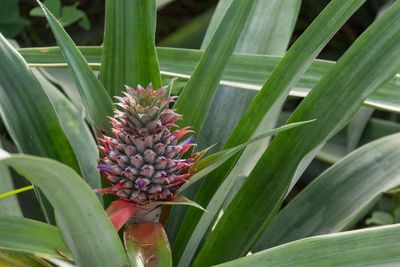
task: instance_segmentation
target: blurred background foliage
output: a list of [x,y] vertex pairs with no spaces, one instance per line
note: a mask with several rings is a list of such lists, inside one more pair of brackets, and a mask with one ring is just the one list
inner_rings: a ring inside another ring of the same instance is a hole
[[[160,0],[161,6],[158,12],[157,31],[157,44],[164,46],[191,48],[199,48],[204,34],[218,0]],[[104,18],[104,0],[47,0],[43,2],[59,17],[69,33],[78,45],[98,45],[102,42]],[[53,45],[55,42],[44,20],[31,16],[39,14],[35,0],[0,0],[0,30],[10,38],[16,38],[21,47]],[[388,1],[382,0],[370,0],[361,8],[354,15],[335,36],[321,54],[320,58],[336,60],[374,19]],[[299,36],[329,1],[325,0],[303,0],[298,21],[292,38],[292,42]]]
[[[398,114],[363,108],[355,118],[352,123],[333,138],[309,167],[288,197],[289,201],[317,176],[332,164],[345,155],[361,145],[386,135],[400,131],[400,118]],[[218,0],[159,0],[156,40],[158,46],[186,48],[199,48]],[[55,41],[46,22],[43,18],[34,0],[0,0],[0,30],[7,38],[15,40],[19,47],[54,46]],[[101,45],[103,36],[104,14],[104,0],[45,0],[44,2],[62,23],[77,45]],[[356,39],[393,0],[369,0],[351,18],[331,40],[319,55],[319,59],[337,60]],[[363,227],[370,225],[381,225],[395,223],[400,221],[400,194],[398,190],[385,195],[381,199],[366,217],[358,226]],[[327,4],[329,0],[303,0],[300,12],[291,41],[292,44]],[[38,204],[22,199],[33,199],[28,196],[33,192],[26,192],[18,196],[24,205],[22,207],[26,217],[39,218],[32,207]],[[281,119],[283,123],[302,99],[296,98],[289,98],[284,107],[284,112]],[[0,133],[3,144],[8,151],[13,151],[13,146],[10,142],[0,120]],[[16,187],[21,187],[25,185],[22,179],[16,179]],[[176,86],[183,87],[184,82],[179,81]]]

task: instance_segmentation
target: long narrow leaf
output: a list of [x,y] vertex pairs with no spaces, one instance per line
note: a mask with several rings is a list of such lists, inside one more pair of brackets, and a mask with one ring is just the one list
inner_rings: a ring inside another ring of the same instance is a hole
[[[298,81],[312,63],[314,59],[333,35],[343,24],[360,6],[366,0],[357,0],[349,1],[337,0],[331,2],[312,23],[281,60],[256,96],[228,139],[224,147],[227,148],[235,146],[248,140],[251,136],[273,128],[279,113],[284,102],[291,89]],[[229,172],[238,160],[238,163],[233,171],[229,174],[230,179],[236,179],[238,173],[248,175],[266,148],[264,147],[251,147],[244,151],[242,156],[235,156],[215,172],[208,177],[199,192],[199,198],[194,199],[197,203],[204,205],[208,203],[224,179],[228,176]]]
[[156,0],[107,0],[106,3],[104,44],[102,54],[102,65],[100,75],[101,80],[108,92],[111,96],[120,95],[124,89],[124,85],[129,85],[135,87],[139,84],[146,87],[150,82],[157,88],[161,86],[161,80],[157,56],[155,47]]
[[[301,1],[297,0],[257,0],[239,40],[236,45],[235,52],[242,53],[266,54],[273,55],[282,55],[288,46],[300,6]],[[218,146],[214,149],[222,148],[228,137],[249,105],[255,94],[253,91],[241,91],[235,90],[231,87],[221,86],[213,100],[212,106],[205,123],[200,133],[200,137],[197,142],[200,147],[206,147],[216,142]],[[183,223],[179,224],[170,220],[168,226],[175,225],[179,226],[179,233],[173,248],[175,257],[180,256],[185,248],[190,236],[202,214],[196,210],[189,210],[184,219]],[[203,46],[209,42],[209,38],[213,35],[224,14],[232,2],[231,0],[223,0],[218,3],[217,8],[204,40]],[[268,143],[267,139],[251,145],[254,149],[248,148],[251,150],[263,150]],[[205,205],[207,201],[203,201],[203,194],[207,199],[210,194],[205,190],[200,190],[196,196],[196,201],[201,201]],[[178,216],[172,212],[174,220],[181,221],[181,216]],[[171,235],[171,230],[167,232]]]
[[72,104],[66,97],[37,70],[33,70],[33,72],[41,84],[44,91],[45,91],[53,105],[62,127],[75,153],[83,176],[87,183],[93,188],[100,188],[100,175],[96,168],[98,156],[98,150],[92,134],[83,118]]
[[[16,195],[15,195],[2,199],[0,197],[0,215],[2,216],[7,215],[14,216],[18,216],[23,217],[22,212]],[[14,189],[14,185],[12,179],[12,178],[7,167],[2,164],[0,164],[0,195]],[[2,149],[1,138],[0,140],[0,149]]]
[[[346,131],[342,130],[327,142],[323,147],[316,157],[316,159],[328,164],[335,164],[341,159],[348,154],[347,145],[346,135]],[[389,135],[400,132],[400,124],[386,120],[382,119],[375,118],[371,118],[367,124],[362,135],[360,139],[359,144],[360,145],[366,144],[370,142]]]
[[26,255],[21,253],[6,251],[1,251],[0,249],[0,266],[7,267],[5,266],[20,267],[53,267],[49,263],[44,260],[37,257]]
[[7,216],[0,216],[0,249],[4,250],[17,251],[42,256],[48,256],[60,258],[67,258],[72,259],[71,253],[65,244],[59,231],[57,228],[51,225],[23,218]]
[[[318,84],[305,100],[300,105],[287,122],[317,118],[314,124],[279,134],[262,157],[239,192],[207,239],[195,262],[195,266],[222,262],[247,253],[268,225],[285,197],[289,187],[293,185],[322,145],[331,137],[346,125],[368,95],[395,75],[400,66],[400,59],[394,59],[393,54],[400,53],[400,18],[398,14],[400,10],[400,2],[396,2],[390,9],[363,33],[346,53]],[[242,225],[240,232],[235,226]],[[215,247],[221,248],[216,254]]]
[[[235,51],[243,53],[271,55],[280,55],[285,52],[291,37],[300,7],[301,0],[256,0],[250,17],[236,46]],[[221,21],[233,1],[234,0],[220,0],[203,41],[203,49],[209,43]]]
[[13,168],[21,175],[30,180],[34,185],[39,187],[50,201],[54,208],[57,216],[57,222],[64,239],[71,251],[77,264],[81,266],[126,266],[128,261],[121,242],[110,221],[95,195],[91,189],[82,179],[79,175],[70,168],[56,161],[44,158],[21,155],[10,155],[0,150],[0,162]]
[[[59,122],[54,109],[49,99],[40,84],[17,51],[4,38],[0,33],[0,114],[7,130],[18,149],[22,153],[48,157],[59,160],[77,170],[79,169],[74,153],[65,134]],[[42,197],[38,191],[37,195],[45,212],[46,219],[50,222],[54,222],[51,206]]]
[[203,177],[217,168],[232,156],[251,144],[266,138],[267,137],[278,134],[280,132],[284,131],[307,124],[315,120],[309,120],[311,121],[299,122],[290,124],[279,127],[266,132],[259,135],[238,146],[217,152],[210,155],[196,163],[195,162],[194,169],[199,172],[192,176],[190,180],[180,188],[180,191],[183,191],[187,188],[192,184],[196,182]]
[[[283,55],[289,43],[300,6],[301,0],[256,0],[250,16],[235,48],[236,53],[276,55]],[[254,92],[233,90],[222,85],[218,90],[207,118],[204,126],[197,142],[201,147],[214,143],[218,143],[222,147],[224,143],[253,98],[255,94]],[[218,2],[218,5],[204,39],[202,47],[206,46],[220,23],[232,0],[223,0]],[[227,109],[232,116],[225,116]],[[228,64],[225,74],[230,69]],[[265,68],[260,68],[260,71],[265,71]],[[264,79],[264,72],[261,77]],[[235,109],[230,108],[235,105]]]
[[347,151],[350,152],[356,148],[357,147],[363,132],[374,111],[374,109],[362,107],[352,119],[347,127]]
[[231,55],[242,30],[255,1],[246,1],[234,0],[217,30],[214,36],[207,47],[196,68],[187,84],[181,93],[174,107],[183,115],[183,120],[179,123],[182,125],[190,125],[198,133],[204,121],[211,106],[211,102],[215,94],[224,70]]
[[[276,67],[239,122],[230,136],[224,147],[228,148],[238,144],[261,132],[272,128],[276,121],[282,105],[291,89],[306,71],[322,48],[343,24],[360,6],[365,1],[361,0],[347,1],[337,0],[331,2],[313,22],[289,50]],[[243,180],[250,173],[265,150],[266,145],[257,147],[253,146],[245,149],[242,155],[237,155],[233,157],[208,177],[204,182],[195,201],[204,206],[209,203],[206,209],[214,211],[203,215],[195,229],[183,256],[190,258],[200,244],[202,237],[211,226],[213,220],[238,179]],[[228,253],[219,255],[215,254],[207,259],[204,258],[204,254],[200,253],[194,264],[206,265],[217,262],[212,257],[229,259]],[[239,245],[230,244],[238,249]],[[209,246],[204,249],[209,251]]]
[[79,93],[83,102],[85,111],[88,118],[96,129],[93,130],[108,130],[108,121],[107,116],[112,115],[112,102],[103,86],[92,71],[82,54],[60,24],[46,7],[39,1],[38,2],[44,13],[65,59],[68,63],[72,74],[79,90]]
[[[236,88],[254,91],[254,96],[261,88],[266,77],[268,77],[281,58],[277,56],[252,55],[242,54],[233,54],[222,77],[221,84],[234,86]],[[180,77],[183,79],[189,79],[203,52],[198,50],[194,50],[170,48],[158,48],[157,50],[161,66],[161,72],[171,77]],[[384,84],[379,89],[368,97],[364,104],[373,107],[377,109],[400,113],[400,94],[397,76]],[[315,60],[312,64],[292,89],[290,95],[296,97],[305,97],[315,85],[326,73],[333,66],[335,62],[323,60]],[[19,51],[28,62],[36,66],[44,66],[65,67],[66,65],[58,48],[54,47],[45,47],[43,48],[31,48],[19,49]],[[80,47],[81,51],[92,65],[99,67],[101,56],[101,47]]]
[[368,209],[379,197],[382,193],[400,185],[400,167],[398,163],[400,159],[400,134],[395,134],[370,143],[352,153],[326,171],[321,175],[282,210],[273,221],[252,251],[256,252],[277,245],[310,236],[337,232],[347,229],[364,216]]
[[381,266],[397,266],[400,262],[400,248],[398,245],[398,237],[400,233],[400,225],[397,224],[392,226],[380,227],[329,235],[308,238],[280,246],[246,257],[219,265],[221,267],[236,267],[249,266],[256,267],[279,266]]

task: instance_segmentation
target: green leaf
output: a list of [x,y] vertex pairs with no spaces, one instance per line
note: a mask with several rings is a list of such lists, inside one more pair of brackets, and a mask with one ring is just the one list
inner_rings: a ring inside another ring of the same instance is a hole
[[[79,25],[83,28],[87,30],[90,28],[90,23],[85,13],[77,8],[78,2],[72,5],[66,6],[61,6],[61,0],[45,0],[43,3],[61,24],[63,26],[68,26],[76,22],[76,21],[80,21]],[[29,13],[30,16],[37,16],[44,17],[45,15],[41,7],[34,7]]]
[[[60,17],[61,13],[61,0],[44,0],[43,3],[56,17]],[[30,16],[45,16],[44,12],[43,11],[40,7],[34,7],[29,13]]]
[[[297,0],[283,0],[279,1],[269,0],[257,0],[255,3],[246,25],[236,46],[235,51],[242,53],[256,53],[283,54],[289,42],[297,16],[301,1]],[[197,142],[200,147],[205,147],[218,142],[216,149],[223,146],[228,137],[253,98],[256,92],[245,90],[237,90],[224,86],[220,86],[214,99],[210,111],[202,128]],[[181,255],[196,225],[202,214],[196,210],[189,210],[182,224],[173,221],[176,220],[180,222],[184,219],[176,213],[180,210],[171,212],[174,216],[168,223],[168,232],[171,236],[172,229],[179,227],[179,234],[173,247],[174,255],[177,258]],[[219,2],[203,43],[203,46],[208,43],[232,1],[230,0],[223,0]],[[203,200],[203,195],[208,200],[210,193],[207,188],[207,185],[203,185],[195,198],[206,206],[207,202]],[[252,145],[260,149],[264,147],[256,143]],[[266,146],[269,142],[265,140],[263,142]],[[262,79],[264,79],[264,73],[262,73]]]
[[97,169],[98,151],[95,141],[89,128],[79,112],[65,96],[51,83],[43,76],[42,72],[34,69],[33,72],[41,84],[44,91],[45,91],[53,105],[62,127],[74,151],[78,161],[82,175],[87,183],[93,188],[101,188],[100,175]]
[[[394,76],[400,66],[400,59],[394,59],[393,54],[400,53],[400,17],[396,15],[400,10],[400,2],[396,2],[388,11],[368,28],[336,64],[320,81],[306,99],[305,98],[287,122],[293,122],[316,118],[316,122],[307,126],[278,134],[249,176],[246,182],[229,206],[215,228],[208,237],[196,260],[195,265],[208,265],[231,259],[247,253],[268,225],[281,204],[288,190],[297,180],[321,146],[331,137],[346,125],[368,95]],[[342,3],[342,7],[350,1],[340,1],[331,3]],[[241,231],[237,229],[236,225],[241,225]],[[214,248],[219,247],[218,253]]]
[[365,129],[364,133],[361,138],[360,143],[361,145],[385,136],[396,133],[400,132],[400,123],[398,123],[382,119],[376,118],[371,118]]
[[[18,50],[20,54],[24,57],[26,61],[32,65],[43,67],[42,64],[49,64],[53,67],[67,67],[66,61],[61,51],[60,47],[57,46],[53,47],[27,48],[19,48]],[[102,53],[102,47],[96,46],[80,46],[78,48],[81,53],[84,57],[87,62],[93,65],[95,63],[99,66],[101,61]]]
[[395,223],[399,223],[400,219],[400,207],[397,207],[393,212],[393,218]]
[[172,262],[171,251],[169,245],[168,239],[161,223],[140,223],[138,224],[131,224],[127,226],[124,232],[124,239],[126,250],[132,266],[137,266],[172,267]]
[[[292,33],[300,7],[301,0],[283,0],[279,1],[273,0],[256,0],[250,17],[236,46],[235,51],[243,53],[273,55],[280,55],[284,53],[290,40]],[[218,5],[203,41],[203,47],[208,44],[229,7],[234,0],[219,0]]]
[[19,4],[17,1],[0,0],[0,7],[1,5],[0,14],[0,32],[7,38],[12,38],[16,36],[23,28],[25,26],[29,24],[29,21],[28,21],[20,15]]
[[205,158],[194,164],[193,168],[197,171],[190,179],[189,181],[180,188],[180,191],[183,191],[191,185],[211,172],[220,166],[226,161],[234,155],[245,148],[247,146],[253,143],[264,139],[267,137],[278,134],[280,132],[284,131],[307,124],[312,122],[315,120],[310,120],[308,121],[293,123],[276,128],[258,135],[244,143],[235,147],[219,151],[210,155]]
[[[19,54],[5,39],[1,34],[0,37],[0,73],[3,73],[0,77],[0,114],[7,130],[18,149],[22,153],[48,157],[59,160],[77,170],[79,169],[74,153],[65,134],[59,122],[54,109],[49,99],[40,84]],[[52,207],[48,204],[44,198],[41,202],[46,218],[49,222],[53,222]],[[38,192],[39,201],[42,197]]]
[[211,105],[212,101],[217,89],[224,70],[243,29],[247,19],[254,4],[254,1],[245,1],[235,0],[232,4],[224,17],[215,34],[203,54],[190,79],[180,95],[174,107],[183,115],[183,119],[178,123],[181,125],[190,125],[194,131],[198,132],[203,124]]
[[5,266],[20,267],[53,267],[49,263],[44,260],[41,259],[36,257],[27,255],[20,253],[5,251],[1,251],[0,249],[0,266],[7,267]]
[[[283,0],[279,1],[271,0],[257,0],[255,4],[235,49],[236,53],[279,55],[284,54],[291,37],[294,26],[300,6],[301,0]],[[215,97],[210,111],[197,141],[201,148],[218,141],[221,148],[228,136],[244,112],[255,95],[255,92],[247,90],[237,90],[220,86]],[[233,0],[223,0],[218,2],[218,5],[203,42],[203,47],[207,44],[214,33],[222,18],[232,1]],[[262,83],[265,75],[262,73],[260,84]],[[227,110],[229,110],[230,116],[225,116]],[[265,68],[260,68],[263,72]],[[230,108],[235,105],[235,109]],[[229,70],[229,64],[226,69]]]
[[100,76],[103,83],[108,92],[111,96],[120,95],[124,89],[124,85],[135,87],[139,84],[146,87],[151,82],[155,88],[161,87],[161,80],[158,61],[155,46],[156,9],[155,0],[106,0],[105,28],[104,47],[102,54],[102,63]]
[[112,102],[100,81],[97,78],[90,68],[85,59],[79,50],[57,20],[42,3],[38,2],[40,6],[45,14],[49,24],[58,43],[65,59],[68,63],[74,78],[84,105],[85,111],[88,118],[95,128],[94,130],[107,130],[109,125],[107,118],[107,116],[112,115]]
[[[225,85],[234,86],[236,91],[252,91],[254,96],[260,89],[265,80],[271,73],[282,57],[277,56],[238,54],[233,54],[226,68],[220,84]],[[160,61],[162,74],[171,77],[177,77],[187,80],[190,76],[203,53],[202,51],[196,50],[169,48],[158,48],[157,50]],[[400,113],[400,93],[397,75],[388,82],[382,85],[380,89],[370,95],[363,104],[381,110]],[[309,92],[317,83],[333,66],[335,62],[323,60],[314,60],[310,67],[302,76],[298,82],[291,90],[290,96],[297,97],[305,97]],[[66,65],[58,48],[56,47],[44,47],[40,48],[27,48],[19,49],[19,51],[32,66],[40,66],[65,67]],[[98,69],[101,57],[101,47],[80,47],[87,60]],[[251,101],[253,96],[249,96]]]
[[357,147],[363,132],[366,126],[374,111],[374,109],[363,107],[354,115],[354,116],[347,127],[347,151],[350,152],[356,148]]
[[[222,85],[232,86],[239,89],[241,88],[252,91],[254,91],[254,95],[260,90],[266,78],[268,78],[282,57],[276,56],[255,55],[241,54],[234,54],[228,64],[221,81]],[[162,48],[158,48],[162,74],[172,77],[179,77],[183,79],[188,79],[193,71],[195,66],[203,52],[197,50]],[[382,85],[379,90],[370,95],[364,104],[375,108],[381,110],[400,113],[400,94],[398,81],[400,76],[396,76],[388,82]],[[292,87],[290,92],[290,96],[297,97],[305,97],[324,75],[333,67],[335,62],[323,60],[314,60],[310,67],[306,71]],[[36,53],[31,50],[34,54],[32,56],[37,63],[43,61],[47,58],[40,59],[36,57]],[[93,48],[89,54],[92,59],[94,53]],[[46,61],[55,62],[63,62],[61,61],[50,61],[53,55]]]
[[350,154],[322,174],[312,183],[308,186],[279,213],[251,251],[256,252],[274,246],[310,236],[332,233],[348,229],[361,219],[369,209],[383,193],[400,184],[400,167],[398,163],[400,159],[400,134],[394,134],[370,143]]
[[30,180],[33,184],[41,189],[55,209],[57,217],[57,222],[65,241],[69,247],[74,257],[74,259],[79,266],[127,266],[127,257],[118,236],[105,212],[91,189],[74,170],[56,161],[48,159],[31,156],[19,155],[9,155],[3,151],[0,155],[0,162],[13,168],[22,176]]
[[206,212],[206,210],[201,206],[195,202],[192,201],[184,196],[177,196],[174,200],[170,201],[157,202],[153,202],[154,204],[172,206],[189,206],[194,207],[204,212]]
[[[335,163],[348,154],[348,150],[347,133],[347,129],[345,128],[328,141],[321,150],[316,157],[320,161],[330,164],[334,164]],[[375,118],[371,118],[367,124],[362,134],[358,146],[362,145],[391,134],[395,133],[400,132],[400,124],[386,120]]]
[[391,214],[385,212],[379,211],[377,211],[373,213],[371,217],[367,219],[365,223],[368,225],[386,225],[393,224],[394,222],[394,220]]
[[72,259],[71,253],[65,244],[58,229],[51,225],[28,219],[8,216],[0,216],[0,249],[5,250],[22,252],[32,254],[39,256],[48,256],[60,258],[67,258]]
[[77,9],[77,4],[73,5],[65,6],[62,8],[62,13],[60,18],[59,19],[63,26],[67,26],[87,16],[85,14],[82,10]]
[[64,68],[40,68],[41,73],[45,76],[47,80],[48,80],[62,91],[75,107],[83,118],[83,104],[74,80],[69,70]]
[[[273,128],[284,101],[292,88],[306,71],[323,47],[333,35],[358,8],[363,1],[345,1],[337,0],[330,3],[313,22],[289,50],[275,68],[241,119],[225,144],[224,148],[232,147],[244,142],[253,136],[263,131]],[[243,150],[243,154],[233,157],[206,179],[195,200],[200,204],[210,203],[207,210],[213,205],[213,211],[203,215],[195,229],[184,254],[189,255],[198,247],[201,241],[200,237],[210,228],[211,224],[236,182],[245,180],[265,150],[268,144],[255,144]],[[195,263],[201,262],[205,254],[199,254]],[[200,264],[207,264],[214,263],[210,256],[210,262]],[[225,180],[220,189],[217,188]],[[223,257],[231,257],[227,255],[219,255]]]
[[86,30],[90,30],[91,25],[89,20],[87,16],[86,15],[85,13],[84,15],[80,21],[79,22],[79,26]]
[[[23,215],[16,195],[15,195],[2,199],[0,199],[0,215],[4,215],[17,216],[22,217]],[[14,185],[9,171],[7,167],[2,164],[0,164],[0,195],[14,189]],[[1,139],[0,140],[0,149],[2,148]]]
[[[235,182],[235,180],[228,178],[220,187],[209,204],[206,209],[208,212],[202,216],[194,230],[192,236],[188,238],[189,242],[184,251],[183,255],[178,265],[184,266],[187,265],[187,261],[192,257],[194,252],[204,236],[208,228],[217,214],[221,205]],[[313,121],[306,121],[304,122],[293,123],[266,132],[251,139],[247,142],[239,146],[217,152],[205,158],[196,165],[201,170],[188,181],[192,183],[209,173],[251,143],[264,139],[269,136],[312,122]],[[181,186],[181,190],[184,190],[188,185]]]
[[399,264],[400,260],[400,248],[398,245],[398,237],[400,233],[400,225],[394,225],[392,226],[378,227],[336,234],[308,238],[276,247],[253,255],[219,265],[221,267],[233,267],[250,266],[254,267],[281,266],[390,266],[395,266]]
[[[312,63],[314,59],[333,35],[343,24],[361,5],[366,0],[356,0],[343,2],[342,0],[337,0],[330,3],[313,22],[289,50],[276,67],[250,105],[229,137],[224,148],[232,147],[247,141],[251,136],[274,127],[277,117],[285,100],[291,89],[298,81]],[[255,145],[245,150],[242,156],[239,155],[233,158],[225,164],[207,179],[203,186],[200,201],[196,197],[195,201],[204,204],[208,202],[234,165],[238,162],[230,176],[237,176],[238,172],[247,176],[265,150],[266,146],[257,146]]]

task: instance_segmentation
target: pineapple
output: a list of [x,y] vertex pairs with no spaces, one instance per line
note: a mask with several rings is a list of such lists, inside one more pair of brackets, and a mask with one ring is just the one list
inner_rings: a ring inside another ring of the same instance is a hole
[[99,190],[101,192],[115,194],[120,198],[141,206],[154,202],[174,200],[178,190],[193,174],[192,166],[197,159],[196,154],[186,158],[181,157],[193,146],[192,137],[180,140],[192,131],[187,128],[171,130],[178,127],[174,124],[182,117],[169,107],[176,99],[166,96],[167,90],[166,86],[156,90],[150,85],[145,89],[139,85],[136,89],[127,86],[123,97],[116,97],[118,101],[114,117],[110,118],[113,126],[113,137],[105,135],[99,139],[103,156],[99,161],[98,168],[112,186]]

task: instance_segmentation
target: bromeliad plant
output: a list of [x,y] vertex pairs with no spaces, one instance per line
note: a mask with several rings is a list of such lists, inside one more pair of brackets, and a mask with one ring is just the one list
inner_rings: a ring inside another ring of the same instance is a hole
[[194,154],[186,158],[181,158],[193,145],[191,136],[180,142],[178,141],[191,132],[188,128],[184,128],[171,131],[177,121],[182,117],[168,106],[174,101],[174,97],[166,97],[167,86],[156,90],[150,85],[145,89],[139,85],[136,89],[128,87],[124,97],[117,97],[120,102],[116,104],[121,108],[115,110],[115,116],[111,119],[113,127],[112,131],[114,138],[105,135],[100,141],[102,145],[101,149],[104,156],[100,161],[98,168],[104,175],[105,179],[113,186],[97,191],[105,193],[113,193],[121,199],[111,203],[109,209],[113,210],[116,205],[118,210],[131,206],[136,206],[113,218],[114,226],[118,229],[131,217],[136,210],[144,207],[144,212],[151,212],[150,208],[156,208],[157,203],[169,202],[175,199],[179,189],[193,174],[195,170],[192,167],[199,156]]
[[[301,0],[260,1],[220,0],[200,50],[156,48],[154,44],[156,0],[107,0],[104,43],[102,47],[77,47],[46,7],[39,2],[59,47],[15,49],[0,35],[0,116],[19,154],[11,154],[0,149],[1,190],[9,197],[0,200],[0,263],[24,266],[209,266],[222,263],[222,266],[276,266],[375,265],[400,263],[400,250],[397,246],[400,226],[396,225],[349,231],[363,217],[382,194],[400,184],[400,135],[395,133],[355,149],[362,133],[358,126],[369,121],[370,112],[363,110],[353,117],[363,104],[390,112],[400,112],[399,85],[395,77],[400,65],[400,16],[400,1],[396,2],[369,27],[336,63],[314,60],[323,47],[365,0],[332,0],[285,54]],[[22,213],[12,187],[8,166],[31,182],[47,223],[22,218]],[[314,157],[333,165],[319,176],[281,210],[281,205]],[[305,98],[287,120],[287,125],[273,129],[280,117],[282,106],[288,95]],[[355,151],[346,156],[333,154],[328,146],[347,124],[349,140],[346,149]],[[389,129],[366,137],[368,141],[400,130],[399,124],[391,124]],[[180,92],[175,86],[162,87],[173,76],[187,83]],[[219,142],[219,151],[205,156],[208,147]],[[67,65],[74,82],[67,79]],[[178,205],[194,206],[186,210]],[[123,242],[116,231],[121,229]],[[93,70],[100,70],[99,79]],[[272,142],[268,137],[276,134]]]

